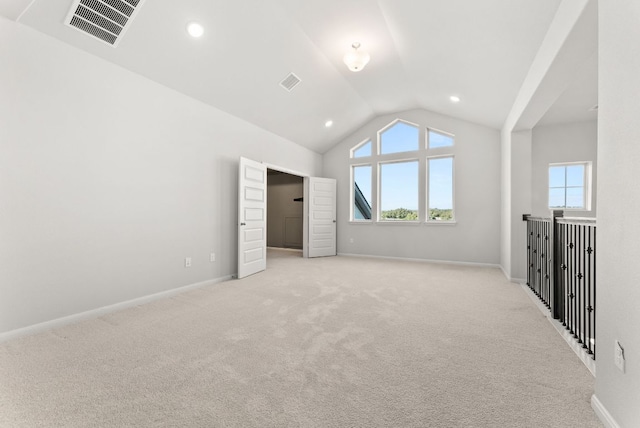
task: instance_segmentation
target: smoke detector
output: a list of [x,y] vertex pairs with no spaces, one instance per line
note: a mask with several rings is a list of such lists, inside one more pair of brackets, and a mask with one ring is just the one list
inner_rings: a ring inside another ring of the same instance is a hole
[[131,24],[139,9],[145,0],[74,0],[66,19],[65,24],[111,46],[116,47]]

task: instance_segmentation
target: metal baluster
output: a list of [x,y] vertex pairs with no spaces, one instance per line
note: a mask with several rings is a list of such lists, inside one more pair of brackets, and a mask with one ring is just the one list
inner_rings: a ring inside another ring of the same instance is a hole
[[550,279],[551,275],[550,262],[551,258],[550,237],[550,227],[552,226],[552,222],[545,222],[545,235],[544,239],[545,245],[545,280],[546,300],[547,306],[551,311],[551,300]]
[[591,246],[591,235],[593,231],[593,227],[589,225],[588,229],[587,240],[587,246],[585,256],[587,260],[587,273],[586,277],[587,299],[587,341],[589,342],[587,345],[587,353],[592,354],[594,353],[591,349],[591,324],[593,309],[591,306],[591,266],[592,268],[591,259],[591,254],[593,253],[593,249]]
[[537,271],[536,269],[537,275],[537,293],[538,297],[542,300],[542,278],[541,271],[542,273],[541,265],[541,261],[540,257],[542,253],[541,233],[542,229],[542,221],[539,221],[537,228]]
[[546,258],[548,254],[546,235],[547,237],[547,224],[545,221],[542,225],[542,237],[541,243],[543,249],[541,255],[541,267],[542,269],[541,273],[542,289],[543,301],[548,308],[547,282],[547,267]]
[[545,283],[547,298],[547,306],[551,311],[551,305],[552,301],[551,296],[551,268],[552,270],[551,261],[552,252],[551,249],[551,228],[553,225],[553,221],[546,223],[545,244]]
[[586,276],[589,274],[586,270],[586,262],[585,257],[586,253],[587,231],[585,224],[580,225],[580,233],[581,237],[580,246],[580,282],[582,283],[581,300],[580,310],[582,314],[582,325],[580,329],[580,336],[582,340],[582,346],[585,350],[587,347],[587,296],[586,297],[587,289],[587,280]]
[[593,344],[593,358],[595,361],[596,357],[596,308],[597,310],[596,303],[597,288],[596,285],[596,269],[597,265],[596,258],[597,253],[596,240],[596,233],[597,231],[595,226],[593,229],[593,250],[594,248],[593,257],[593,323],[594,327],[593,336],[594,341]]
[[538,225],[539,221],[536,221],[533,226],[533,292],[538,296]]
[[531,221],[531,233],[530,237],[531,243],[531,252],[530,250],[531,257],[531,261],[530,265],[531,275],[530,287],[533,292],[535,292],[535,221]]
[[536,297],[538,294],[538,226],[541,222],[536,221],[533,227],[533,276],[534,280],[533,285],[533,292],[536,293]]
[[573,238],[572,242],[573,246],[571,250],[573,253],[573,336],[576,340],[578,337],[578,333],[579,323],[578,312],[579,308],[578,301],[579,297],[578,295],[579,289],[577,273],[578,269],[578,227],[574,224],[571,226],[573,230]]
[[567,246],[567,228],[565,224],[560,224],[560,231],[561,229],[560,236],[562,237],[562,241],[560,243],[560,247],[562,250],[562,264],[559,266],[562,270],[562,294],[564,302],[564,314],[562,318],[562,325],[567,327],[567,318],[569,315],[569,300],[567,286],[567,253],[569,250]]
[[569,271],[568,269],[569,274],[568,278],[569,280],[569,289],[571,294],[569,296],[571,299],[571,317],[569,320],[569,331],[575,336],[576,316],[576,299],[575,286],[576,282],[575,271],[575,267],[576,263],[573,251],[574,246],[573,242],[575,238],[575,229],[572,224],[567,226],[569,229]]
[[530,289],[531,285],[531,220],[527,219],[526,225],[527,231],[527,285]]
[[574,256],[576,261],[575,278],[575,284],[576,318],[575,331],[574,336],[577,340],[580,344],[581,331],[580,333],[581,325],[581,320],[580,285],[581,280],[580,276],[581,272],[580,259],[580,235],[581,229],[580,225],[575,225],[576,236],[575,243],[575,251]]
[[571,225],[567,223],[567,277],[567,299],[569,302],[569,315],[567,318],[567,329],[570,333],[573,332],[573,328],[571,326],[571,321],[573,318],[573,301],[571,285]]
[[583,288],[578,292],[580,293],[579,300],[579,309],[580,313],[579,324],[579,335],[578,342],[583,344],[583,348],[586,348],[585,341],[585,323],[586,317],[585,290],[584,267],[585,269],[584,256],[584,238],[585,226],[580,224],[579,229],[579,244],[577,248],[579,261],[578,281],[578,286]]

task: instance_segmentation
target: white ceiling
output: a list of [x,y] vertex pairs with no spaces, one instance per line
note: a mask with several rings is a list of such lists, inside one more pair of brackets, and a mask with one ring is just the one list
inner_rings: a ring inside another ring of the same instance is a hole
[[[3,15],[248,121],[321,154],[374,116],[415,108],[422,108],[496,128],[502,127],[561,0],[225,0],[147,0],[116,49],[63,24],[73,0],[2,0],[0,11]],[[591,64],[565,93],[567,100],[556,104],[543,119],[544,124],[587,119],[596,114],[587,110],[597,102],[597,64]],[[349,72],[341,59],[355,40],[372,56],[369,65],[360,73]],[[184,30],[189,21],[198,21],[205,26],[205,36],[193,40]],[[303,80],[291,93],[287,92],[278,85],[292,71]],[[463,100],[457,104],[450,103],[449,96],[456,94]],[[323,126],[329,118],[335,125],[328,129]]]

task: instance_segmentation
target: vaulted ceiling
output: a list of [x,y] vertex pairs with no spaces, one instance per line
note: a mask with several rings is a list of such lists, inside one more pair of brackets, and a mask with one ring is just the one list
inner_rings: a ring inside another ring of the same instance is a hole
[[[150,0],[145,1],[118,46],[114,48],[64,24],[74,0],[4,0],[0,5],[0,14],[130,70],[320,153],[324,152],[361,125],[378,115],[415,108],[422,108],[496,128],[502,127],[559,6],[560,0]],[[544,123],[583,120],[596,117],[587,109],[597,103],[597,67],[596,63],[584,65],[583,71],[543,119]],[[356,41],[371,55],[371,61],[363,71],[354,74],[347,69],[341,58]],[[204,26],[205,34],[196,40],[186,33],[186,24],[195,20]],[[302,80],[290,93],[279,84],[292,71]],[[451,94],[461,97],[459,104],[450,102]],[[330,118],[334,124],[329,129],[324,125]]]

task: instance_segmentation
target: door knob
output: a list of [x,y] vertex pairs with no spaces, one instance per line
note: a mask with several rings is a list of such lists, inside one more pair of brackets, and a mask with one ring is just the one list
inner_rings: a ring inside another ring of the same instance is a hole
[[247,224],[243,222],[239,224],[242,226],[245,226]]

